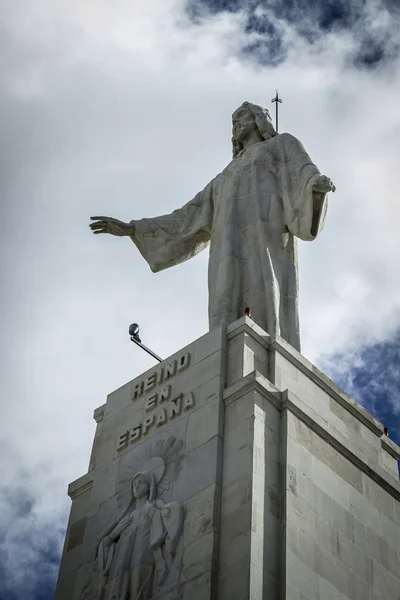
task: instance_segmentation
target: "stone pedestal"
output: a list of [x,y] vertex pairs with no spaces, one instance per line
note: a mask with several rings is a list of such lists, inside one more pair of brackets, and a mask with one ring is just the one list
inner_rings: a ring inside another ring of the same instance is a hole
[[[400,488],[397,463],[400,450],[383,432],[383,426],[281,338],[273,339],[246,316],[226,328],[212,331],[108,396],[106,404],[94,411],[97,426],[88,473],[69,486],[72,505],[55,600],[336,600],[398,600],[400,596]],[[141,472],[147,495],[137,500],[132,483]]]

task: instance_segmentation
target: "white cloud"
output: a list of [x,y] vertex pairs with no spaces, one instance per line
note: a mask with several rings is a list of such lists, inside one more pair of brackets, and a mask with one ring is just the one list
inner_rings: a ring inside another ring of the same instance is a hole
[[[18,0],[1,3],[4,37],[1,110],[5,117],[2,141],[5,226],[1,237],[7,297],[2,302],[4,376],[0,385],[4,405],[1,435],[9,451],[4,483],[11,491],[20,485],[23,472],[36,506],[27,518],[11,520],[9,536],[15,537],[20,526],[48,529],[48,522],[58,523],[67,505],[66,484],[86,471],[94,427],[91,411],[105,401],[105,395],[151,366],[152,362],[128,341],[127,328],[131,321],[140,321],[144,341],[164,357],[207,331],[207,254],[166,272],[153,275],[129,240],[91,236],[87,225],[90,214],[108,214],[128,220],[167,212],[185,203],[230,161],[230,114],[245,98],[268,106],[277,86],[283,96],[280,126],[300,138],[321,170],[333,178],[339,191],[332,197],[325,231],[315,243],[301,245],[301,316],[304,352],[312,361],[324,354],[388,337],[400,322],[399,244],[397,230],[400,214],[397,189],[397,157],[400,140],[400,115],[397,108],[400,88],[399,60],[370,72],[355,70],[348,61],[354,45],[349,33],[330,33],[310,47],[290,26],[281,24],[289,55],[279,67],[261,66],[239,52],[246,38],[244,15],[223,13],[204,19],[200,26],[189,23],[183,11],[183,2],[171,0],[71,2]],[[9,564],[15,564],[19,546],[9,544]],[[2,511],[0,522],[5,524],[7,512]]]

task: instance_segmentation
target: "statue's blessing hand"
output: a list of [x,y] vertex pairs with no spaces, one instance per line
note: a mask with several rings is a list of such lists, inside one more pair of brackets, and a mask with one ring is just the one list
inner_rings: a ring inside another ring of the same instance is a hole
[[320,175],[313,185],[313,190],[317,192],[327,193],[331,191],[335,192],[336,188],[332,181],[326,176],[324,175]]
[[94,234],[105,233],[117,236],[130,236],[134,234],[134,230],[133,225],[124,222],[114,218],[102,216],[94,216],[90,218],[95,222],[89,224],[91,229]]

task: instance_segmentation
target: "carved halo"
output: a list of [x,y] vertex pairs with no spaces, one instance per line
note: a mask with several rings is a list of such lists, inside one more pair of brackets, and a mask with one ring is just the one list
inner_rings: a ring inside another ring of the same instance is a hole
[[124,458],[116,488],[117,498],[118,504],[120,509],[126,509],[128,503],[129,503],[130,487],[132,480],[136,474],[145,471],[152,472],[155,478],[157,486],[157,496],[162,495],[164,491],[169,489],[171,480],[175,479],[172,459],[183,446],[183,442],[170,435],[169,438],[158,440],[155,444],[149,445],[141,452],[131,457],[129,452]]

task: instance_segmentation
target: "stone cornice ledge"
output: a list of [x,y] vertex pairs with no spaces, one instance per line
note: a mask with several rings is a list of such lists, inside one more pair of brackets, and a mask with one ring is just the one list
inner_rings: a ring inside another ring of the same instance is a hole
[[104,416],[105,408],[106,408],[106,404],[103,404],[94,410],[93,417],[97,424],[103,420]]
[[390,475],[378,465],[371,461],[348,440],[343,436],[333,427],[326,428],[327,422],[289,390],[281,391],[282,399],[281,410],[288,410],[303,422],[348,460],[372,479],[398,500],[400,500],[400,482]]
[[284,340],[277,336],[272,339],[270,349],[278,352],[293,364],[331,397],[336,400],[339,404],[359,420],[379,437],[384,433],[384,426],[329,378],[325,375]]
[[381,445],[384,450],[397,460],[400,458],[400,447],[394,442],[386,435],[384,434],[381,438]]
[[246,393],[253,391],[257,391],[270,399],[273,404],[280,410],[282,405],[281,398],[281,392],[267,379],[263,375],[256,371],[253,371],[223,391],[223,398],[225,405],[229,404],[242,396]]
[[72,500],[73,500],[80,495],[89,491],[90,491],[93,485],[93,473],[88,473],[74,481],[69,484],[68,489],[68,494]]
[[271,341],[271,337],[258,325],[250,317],[244,316],[228,326],[227,331],[227,336],[229,340],[240,334],[244,332],[251,336],[259,343],[266,348],[268,348]]

